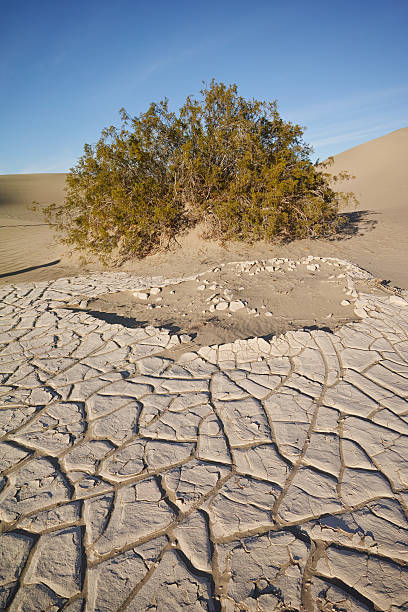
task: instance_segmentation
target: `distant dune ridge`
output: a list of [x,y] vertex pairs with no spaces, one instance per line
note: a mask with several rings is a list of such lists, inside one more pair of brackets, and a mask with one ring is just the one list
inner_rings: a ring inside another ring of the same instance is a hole
[[0,176],[0,212],[2,224],[7,223],[13,225],[22,222],[39,222],[39,215],[29,209],[33,201],[38,201],[45,205],[54,202],[63,202],[66,173],[42,173],[40,174],[13,174]]
[[356,179],[350,183],[350,188],[359,195],[361,207],[369,208],[373,210],[387,209],[387,211],[393,210],[402,212],[407,209],[408,203],[408,126],[345,151],[335,156],[335,164],[333,168],[335,172],[343,168],[348,168],[356,175]]
[[[56,174],[38,174],[4,175],[0,176],[0,282],[19,282],[35,280],[44,280],[57,277],[65,274],[65,268],[55,262],[64,258],[65,249],[61,246],[54,243],[54,229],[46,224],[40,212],[31,210],[33,201],[37,201],[44,205],[54,202],[63,202],[64,196],[65,174],[61,173]],[[29,268],[34,270],[23,272]]]
[[357,177],[346,184],[344,188],[355,192],[360,202],[355,212],[361,214],[360,229],[362,235],[355,237],[344,245],[345,253],[357,263],[366,267],[377,276],[391,281],[398,286],[408,288],[408,273],[407,269],[408,255],[408,126],[348,150],[336,156],[334,165],[332,169],[334,173],[344,169],[349,171]]
[[[348,259],[368,269],[377,277],[388,280],[397,286],[408,288],[408,136],[408,128],[403,128],[348,150],[336,156],[332,171],[348,170],[357,178],[345,184],[343,189],[355,192],[360,202],[356,208],[347,211],[350,222],[346,238],[334,242],[305,240],[282,246],[258,244],[251,247],[244,245],[232,245],[225,249],[213,243],[204,243],[195,232],[181,240],[181,246],[174,252],[152,256],[143,261],[129,262],[124,268],[144,274],[153,265],[158,274],[171,270],[178,273],[190,270],[192,263],[198,264],[204,261],[231,260],[239,254],[257,257],[272,256],[298,257],[309,254],[334,256]],[[51,279],[81,272],[77,258],[69,257],[65,249],[53,240],[53,229],[45,224],[41,214],[28,209],[34,199],[45,205],[51,202],[62,202],[64,195],[65,173],[53,174],[0,175],[0,282],[5,283]]]

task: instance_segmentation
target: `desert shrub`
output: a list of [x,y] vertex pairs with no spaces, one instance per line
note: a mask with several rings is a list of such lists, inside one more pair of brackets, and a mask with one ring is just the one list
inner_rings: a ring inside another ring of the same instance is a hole
[[312,150],[303,140],[303,127],[283,120],[278,113],[276,101],[266,102],[245,99],[238,95],[236,84],[228,86],[214,81],[202,89],[200,99],[188,98],[178,113],[170,112],[167,100],[151,104],[147,111],[133,118],[121,109],[122,126],[105,128],[97,144],[85,146],[83,155],[67,175],[65,202],[61,205],[51,205],[45,209],[46,217],[55,222],[64,242],[80,249],[88,250],[104,259],[114,252],[123,258],[145,255],[170,244],[181,231],[203,221],[206,236],[223,240],[270,240],[275,237],[286,239],[323,236],[336,231],[339,221],[338,210],[340,194],[336,193],[327,166],[314,164],[310,158]]

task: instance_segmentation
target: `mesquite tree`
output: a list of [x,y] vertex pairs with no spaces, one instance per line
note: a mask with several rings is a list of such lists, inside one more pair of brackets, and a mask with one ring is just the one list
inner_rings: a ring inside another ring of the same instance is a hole
[[64,204],[48,206],[45,210],[47,218],[55,222],[64,242],[82,250],[88,250],[104,259],[115,252],[122,257],[143,256],[166,246],[181,232],[199,222],[204,224],[204,235],[222,240],[270,240],[274,238],[290,239],[322,236],[335,232],[339,223],[338,207],[340,199],[352,199],[352,194],[338,194],[333,187],[334,181],[347,176],[332,177],[327,171],[327,165],[315,165],[310,158],[312,150],[303,140],[303,127],[283,120],[278,113],[276,101],[264,102],[239,96],[236,85],[227,85],[213,81],[201,90],[199,100],[189,97],[178,113],[170,112],[167,100],[151,104],[146,112],[132,118],[121,109],[122,126],[105,128],[95,146],[85,145],[83,155],[67,176]]

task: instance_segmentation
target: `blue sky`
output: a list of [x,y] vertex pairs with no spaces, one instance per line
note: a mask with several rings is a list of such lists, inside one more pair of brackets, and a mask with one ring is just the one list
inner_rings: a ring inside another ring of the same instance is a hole
[[0,27],[0,174],[66,171],[76,163],[86,142],[94,143],[105,126],[119,123],[119,109],[124,106],[131,115],[144,111],[151,102],[168,96],[172,109],[179,108],[188,94],[198,94],[203,81],[215,80],[237,84],[241,95],[266,100],[277,99],[280,113],[287,119],[307,127],[305,138],[320,159],[408,125],[408,0],[360,0],[335,2],[328,0],[243,1],[127,0],[46,0],[11,2],[1,1],[2,21]]

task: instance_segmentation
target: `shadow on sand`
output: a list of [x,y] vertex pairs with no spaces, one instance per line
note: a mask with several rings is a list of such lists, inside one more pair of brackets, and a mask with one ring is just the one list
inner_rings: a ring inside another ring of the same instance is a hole
[[16,275],[21,274],[35,270],[56,265],[62,260],[58,259],[47,263],[29,267],[21,269],[16,271],[0,274],[0,278],[4,278]]
[[[135,318],[119,315],[115,313],[103,311],[96,311],[94,310],[71,307],[70,306],[69,311],[85,313],[92,316],[97,319],[104,321],[110,324],[118,324],[131,329],[148,327],[153,325],[151,321],[142,320],[142,321]],[[166,329],[172,334],[183,333],[180,327],[170,322],[164,322],[153,326],[155,326]]]
[[329,238],[330,241],[336,241],[348,239],[354,236],[361,236],[375,229],[376,225],[378,224],[378,220],[371,218],[375,215],[378,215],[382,213],[370,210],[361,210],[357,211],[342,213],[339,215],[341,223],[337,233]]

